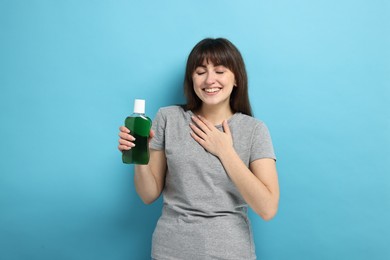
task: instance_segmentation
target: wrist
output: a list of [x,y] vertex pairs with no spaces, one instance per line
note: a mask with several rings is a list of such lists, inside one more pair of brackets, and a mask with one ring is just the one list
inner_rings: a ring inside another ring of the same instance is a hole
[[220,160],[228,158],[230,158],[236,154],[236,152],[233,146],[230,146],[230,147],[222,149],[219,154],[218,157]]

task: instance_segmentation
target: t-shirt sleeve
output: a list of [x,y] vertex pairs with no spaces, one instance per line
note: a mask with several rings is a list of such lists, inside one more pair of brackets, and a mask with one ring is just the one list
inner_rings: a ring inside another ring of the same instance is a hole
[[268,129],[266,125],[262,122],[260,122],[260,123],[256,125],[252,138],[252,144],[251,149],[250,162],[252,162],[258,159],[266,158],[270,158],[276,160],[276,158],[270,134]]
[[152,124],[152,129],[155,133],[155,135],[152,139],[150,143],[150,148],[156,150],[164,150],[165,148],[165,137],[166,119],[161,109],[157,112],[157,114]]

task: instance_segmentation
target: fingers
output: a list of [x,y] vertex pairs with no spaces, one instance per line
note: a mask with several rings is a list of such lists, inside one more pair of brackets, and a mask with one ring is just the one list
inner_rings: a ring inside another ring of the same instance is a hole
[[224,132],[230,136],[231,136],[231,133],[227,120],[224,120],[222,124],[223,126]]
[[200,145],[204,146],[205,144],[205,140],[204,140],[195,133],[192,131],[191,130],[190,134],[193,138],[193,139],[199,143]]
[[129,150],[133,147],[136,146],[132,143],[131,142],[131,146],[119,144],[118,147],[119,151],[123,152],[124,151]]
[[121,132],[130,133],[130,130],[124,126],[120,126],[119,129]]
[[120,138],[126,140],[131,141],[135,141],[135,139],[132,135],[122,132],[121,131],[118,135]]
[[119,140],[119,144],[122,145],[130,147],[134,147],[135,145],[134,143],[121,138]]
[[120,151],[127,150],[129,150],[135,146],[135,144],[131,142],[127,141],[123,139],[119,139],[119,143],[118,148]]
[[[130,134],[130,130],[124,126],[122,126],[118,128],[120,131],[118,135],[120,137],[118,142],[119,142],[118,148],[120,151],[129,150],[136,145],[133,143],[136,139]],[[155,135],[155,132],[152,130],[150,130],[149,138],[149,142]]]
[[118,142],[119,142],[118,148],[120,151],[129,150],[136,145],[133,143],[135,140],[135,139],[132,135],[128,134],[130,133],[130,130],[123,126],[122,125],[119,129],[120,131],[118,135],[120,137]]
[[193,134],[199,137],[203,140],[207,137],[207,134],[195,125],[191,123],[190,122],[190,127],[192,130],[191,135]]
[[152,130],[150,130],[149,138],[153,138],[155,136],[155,132]]
[[203,132],[207,133],[208,131],[212,131],[215,127],[206,119],[205,118],[198,115],[199,116],[193,116],[191,117],[192,119],[198,126]]

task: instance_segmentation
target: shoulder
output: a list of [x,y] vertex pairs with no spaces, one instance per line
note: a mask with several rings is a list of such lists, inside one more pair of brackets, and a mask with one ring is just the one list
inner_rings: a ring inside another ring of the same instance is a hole
[[160,107],[155,118],[157,120],[162,120],[168,122],[180,122],[188,120],[191,116],[189,111],[185,111],[181,106],[177,105],[171,105],[173,106]]
[[181,106],[177,105],[171,105],[173,106],[168,106],[159,108],[158,113],[167,114],[174,114],[183,113],[184,111],[184,110]]
[[236,113],[235,115],[236,119],[232,121],[234,122],[233,123],[241,127],[247,128],[251,129],[258,128],[266,127],[265,123],[261,120],[251,116],[244,114],[240,113]]
[[159,108],[156,117],[170,118],[173,117],[183,116],[186,112],[181,106],[177,105],[171,105],[173,106],[168,106]]
[[254,117],[243,114],[237,114],[235,119],[233,120],[232,121],[232,126],[231,124],[232,129],[236,132],[241,136],[246,136],[249,138],[256,138],[260,136],[262,137],[266,137],[270,135],[269,130],[267,126],[264,121],[261,120]]

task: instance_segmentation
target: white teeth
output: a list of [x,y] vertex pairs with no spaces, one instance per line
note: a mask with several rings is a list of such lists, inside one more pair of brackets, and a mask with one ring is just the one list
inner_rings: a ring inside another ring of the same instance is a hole
[[216,92],[220,90],[219,88],[207,88],[203,90],[207,91],[205,92],[211,93]]

